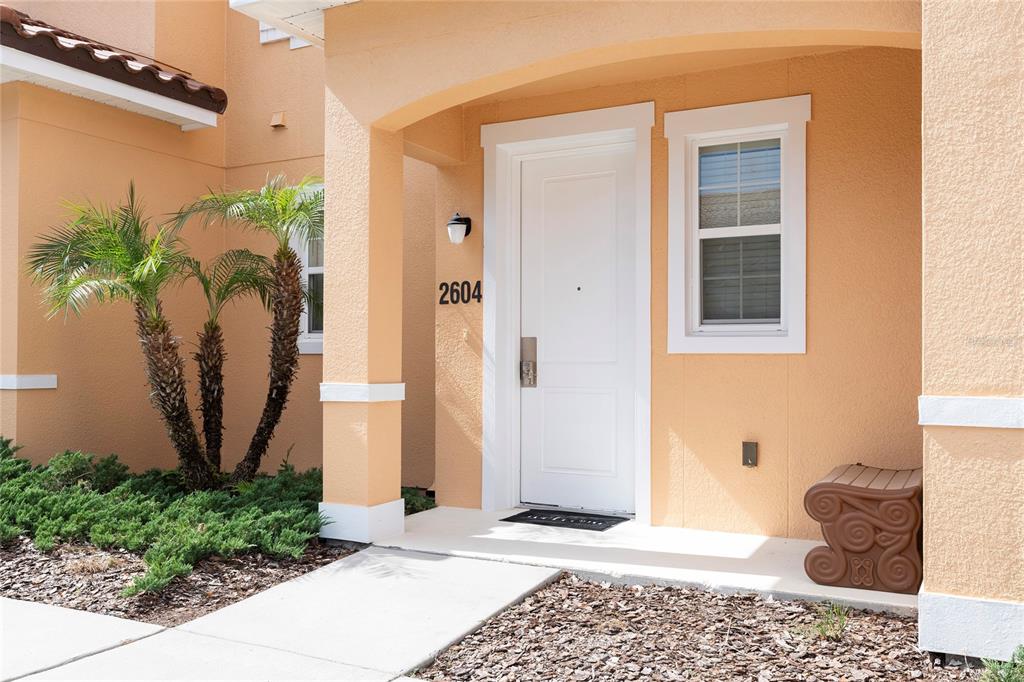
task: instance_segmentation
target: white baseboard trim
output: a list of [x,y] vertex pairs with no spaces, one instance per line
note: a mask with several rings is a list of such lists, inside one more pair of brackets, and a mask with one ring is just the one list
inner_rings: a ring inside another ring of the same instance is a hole
[[320,384],[320,402],[372,402],[403,401],[405,396],[405,383],[377,383],[371,384],[326,382]]
[[964,396],[943,396],[921,395],[919,399],[919,426],[951,426],[1024,429],[1024,397]]
[[919,636],[919,647],[925,651],[1003,660],[1008,660],[1016,647],[1024,643],[1024,602],[1016,602],[982,599],[922,591],[918,598]]
[[15,375],[0,375],[0,390],[19,390],[42,389],[57,389],[57,374],[29,375]]
[[372,506],[366,506],[321,502],[319,506],[320,513],[329,521],[320,531],[320,536],[324,538],[370,543],[404,534],[404,501],[400,498],[389,502]]

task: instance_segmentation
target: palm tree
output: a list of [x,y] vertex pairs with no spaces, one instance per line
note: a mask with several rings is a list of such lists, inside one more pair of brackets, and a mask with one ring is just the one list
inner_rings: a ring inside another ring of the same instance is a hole
[[129,186],[127,203],[112,208],[90,204],[67,204],[70,214],[68,221],[30,248],[28,262],[33,278],[45,286],[44,295],[51,317],[60,312],[80,314],[91,298],[100,303],[126,301],[134,306],[137,332],[145,359],[151,400],[163,418],[170,438],[177,452],[183,478],[191,489],[200,489],[212,486],[216,478],[205,459],[188,404],[183,362],[178,340],[163,313],[160,295],[162,288],[179,275],[186,250],[174,226],[160,228],[151,234],[148,220],[144,218],[132,182]]
[[208,194],[180,211],[177,222],[179,226],[193,216],[200,216],[205,226],[217,221],[234,222],[248,229],[268,234],[274,238],[277,244],[271,267],[273,282],[271,297],[272,320],[269,383],[263,411],[246,453],[232,475],[232,482],[249,480],[255,476],[286,405],[299,361],[298,343],[300,320],[304,303],[301,260],[291,246],[293,238],[305,242],[323,237],[324,194],[317,178],[308,177],[295,185],[289,185],[282,174],[267,181],[261,188]]
[[206,267],[193,257],[184,259],[186,280],[193,278],[199,282],[207,302],[207,319],[201,332],[198,332],[198,347],[193,356],[199,368],[199,390],[206,457],[213,471],[220,472],[223,428],[223,367],[226,356],[223,333],[219,321],[219,315],[227,303],[238,297],[256,296],[269,308],[272,285],[270,262],[264,257],[244,249],[228,251],[218,256]]

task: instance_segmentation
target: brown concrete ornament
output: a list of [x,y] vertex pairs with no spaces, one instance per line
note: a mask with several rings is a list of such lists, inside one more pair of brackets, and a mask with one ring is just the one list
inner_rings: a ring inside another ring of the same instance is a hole
[[922,577],[920,545],[921,513],[921,469],[905,470],[882,469],[855,464],[837,467],[810,488],[805,495],[804,506],[809,515],[820,523],[827,546],[813,548],[805,557],[805,571],[811,579],[820,584],[913,594],[917,593]]

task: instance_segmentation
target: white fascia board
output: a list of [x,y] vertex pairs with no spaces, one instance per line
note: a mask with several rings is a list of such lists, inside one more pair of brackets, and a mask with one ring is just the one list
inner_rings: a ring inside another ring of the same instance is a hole
[[87,72],[6,46],[0,46],[0,74],[2,82],[24,81],[154,118],[178,125],[184,131],[216,127],[218,114],[203,108]]
[[352,3],[359,0],[229,0],[229,7],[233,10],[276,28],[283,32],[321,47],[324,41],[323,11],[333,7]]

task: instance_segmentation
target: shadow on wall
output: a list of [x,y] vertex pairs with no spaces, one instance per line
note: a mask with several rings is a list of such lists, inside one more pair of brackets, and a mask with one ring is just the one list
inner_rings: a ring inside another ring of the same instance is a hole
[[[480,372],[483,348],[477,313],[466,306],[447,306],[442,323],[446,330],[460,329],[462,334],[449,334],[439,338],[437,353],[437,444],[445,449],[445,456],[438,459],[437,493],[439,505],[479,508],[482,457],[482,415],[480,409],[480,397],[482,376]],[[469,367],[478,371],[467,371]]]

